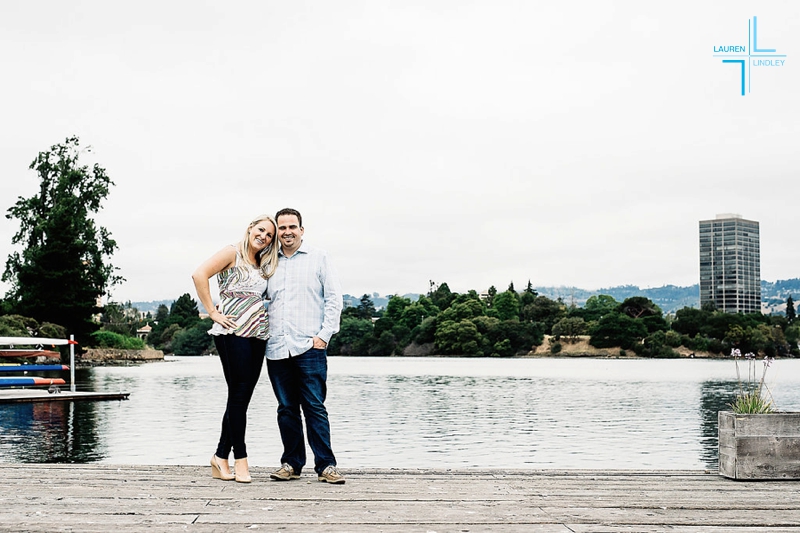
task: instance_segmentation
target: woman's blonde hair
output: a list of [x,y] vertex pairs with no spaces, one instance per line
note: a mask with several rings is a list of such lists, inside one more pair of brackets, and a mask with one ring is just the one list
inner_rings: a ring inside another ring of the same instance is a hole
[[252,228],[263,221],[269,221],[273,226],[273,238],[269,245],[263,250],[256,255],[258,265],[261,270],[262,277],[267,279],[273,275],[278,263],[278,248],[277,225],[272,217],[266,214],[262,214],[252,220],[245,231],[244,237],[239,244],[239,248],[240,252],[244,258],[249,257],[250,244],[249,243],[249,233]]

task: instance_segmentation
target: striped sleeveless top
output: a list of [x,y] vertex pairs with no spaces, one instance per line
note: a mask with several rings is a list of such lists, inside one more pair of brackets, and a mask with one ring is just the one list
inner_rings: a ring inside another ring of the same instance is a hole
[[245,261],[237,249],[235,266],[222,272],[217,275],[220,297],[219,310],[223,315],[233,315],[233,321],[237,323],[237,328],[227,329],[216,323],[208,333],[214,335],[233,334],[242,337],[253,337],[264,340],[269,338],[268,319],[262,296],[267,287],[267,280],[261,276],[261,270]]

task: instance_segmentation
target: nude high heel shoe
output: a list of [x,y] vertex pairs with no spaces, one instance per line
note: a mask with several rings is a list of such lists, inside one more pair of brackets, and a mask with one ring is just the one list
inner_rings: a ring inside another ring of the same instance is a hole
[[212,478],[219,479],[227,481],[234,480],[235,478],[234,474],[228,473],[223,472],[220,466],[221,459],[214,455],[210,460],[212,471]]
[[249,483],[252,481],[249,472],[248,463],[247,458],[244,458],[235,460],[234,467],[234,477],[236,482],[245,483]]

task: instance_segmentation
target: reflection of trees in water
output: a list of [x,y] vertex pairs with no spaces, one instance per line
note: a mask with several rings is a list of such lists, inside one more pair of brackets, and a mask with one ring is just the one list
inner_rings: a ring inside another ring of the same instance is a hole
[[722,410],[729,410],[729,404],[732,403],[738,390],[738,383],[734,381],[704,381],[701,386],[701,428],[702,458],[709,469],[716,469],[718,465],[718,412]]
[[[0,409],[0,456],[7,462],[38,463],[86,463],[101,459],[97,426],[97,403],[90,401],[48,401],[44,402],[5,404]],[[76,371],[76,382],[81,383],[80,377],[87,378],[91,372]],[[91,390],[79,386],[78,390]]]

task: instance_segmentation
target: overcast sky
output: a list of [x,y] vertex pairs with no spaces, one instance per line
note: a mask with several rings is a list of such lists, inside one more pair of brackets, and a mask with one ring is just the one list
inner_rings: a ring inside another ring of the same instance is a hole
[[[733,212],[761,223],[761,278],[770,281],[799,277],[797,199],[800,192],[800,1],[781,1],[405,1],[233,1],[3,2],[0,12],[1,101],[0,192],[3,213],[18,197],[36,194],[39,179],[28,167],[38,153],[74,134],[94,149],[84,163],[98,162],[116,183],[98,218],[120,245],[112,260],[127,281],[113,290],[115,301],[171,299],[194,291],[189,274],[210,254],[240,238],[251,216],[291,206],[303,212],[306,242],[328,250],[339,271],[345,293],[426,293],[430,279],[459,291],[526,284],[582,287],[690,285],[698,282],[698,221]],[[785,54],[783,66],[750,68],[748,95],[740,95],[740,67],[714,56],[714,46],[748,45],[748,22],[758,16],[758,46]],[[17,223],[0,219],[0,258],[8,257]]]

